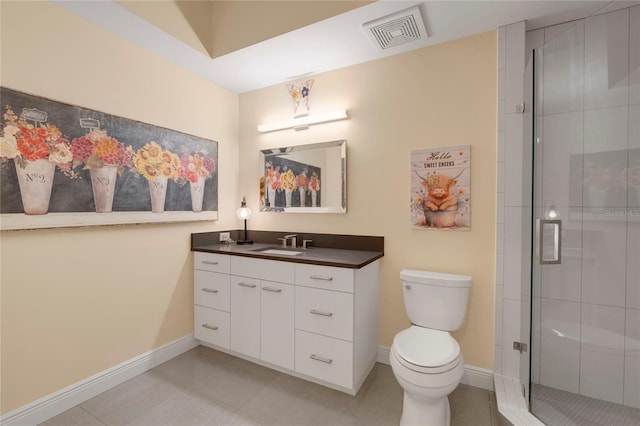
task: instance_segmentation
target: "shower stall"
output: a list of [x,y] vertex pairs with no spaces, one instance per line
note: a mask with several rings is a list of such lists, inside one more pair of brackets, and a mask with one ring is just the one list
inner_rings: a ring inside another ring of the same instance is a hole
[[530,310],[531,338],[528,353],[529,406],[532,413],[547,425],[640,425],[640,5],[583,19],[564,27],[532,52],[530,64],[533,104],[530,121],[533,128],[533,178],[531,230],[532,240]]

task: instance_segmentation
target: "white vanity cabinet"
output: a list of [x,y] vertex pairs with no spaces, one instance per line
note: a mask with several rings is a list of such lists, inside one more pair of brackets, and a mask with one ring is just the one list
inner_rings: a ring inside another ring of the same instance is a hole
[[194,258],[194,335],[196,339],[224,348],[229,348],[230,338],[230,292],[229,279],[230,261],[229,256],[210,253],[202,253],[196,252]]
[[295,264],[296,287],[295,310],[295,368],[296,372],[355,391],[359,388],[369,372],[377,356],[378,320],[378,261],[357,269],[301,264]]
[[355,394],[374,364],[377,356],[378,318],[378,261],[371,263],[359,269],[333,267],[263,259],[241,256],[195,252],[195,337],[205,343],[238,356],[347,392]]

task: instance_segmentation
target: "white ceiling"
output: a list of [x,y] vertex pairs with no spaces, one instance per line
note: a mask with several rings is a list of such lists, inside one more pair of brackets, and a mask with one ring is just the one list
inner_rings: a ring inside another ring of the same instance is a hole
[[[568,21],[640,3],[640,1],[577,1],[537,1],[496,0],[492,1],[407,1],[389,0],[372,3],[354,10],[213,59],[196,50],[111,0],[78,1],[50,0],[55,4],[94,23],[215,83],[236,93],[242,93],[323,72],[373,60],[495,29],[515,22],[526,21],[528,30]],[[362,24],[408,8],[418,4],[430,37],[382,51],[375,47],[365,33]]]

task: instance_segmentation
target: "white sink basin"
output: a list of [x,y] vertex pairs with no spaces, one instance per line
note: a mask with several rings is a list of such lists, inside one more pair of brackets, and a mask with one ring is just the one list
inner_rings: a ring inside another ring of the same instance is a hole
[[272,249],[269,249],[265,250],[260,250],[261,253],[266,254],[282,255],[293,256],[302,254],[303,252],[299,251],[295,251],[291,250],[292,251],[286,250]]

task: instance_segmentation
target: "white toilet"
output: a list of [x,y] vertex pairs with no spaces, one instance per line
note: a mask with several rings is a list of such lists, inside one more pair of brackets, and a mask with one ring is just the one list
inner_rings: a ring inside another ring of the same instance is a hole
[[413,270],[401,270],[400,277],[402,282],[405,307],[412,326],[400,332],[395,336],[390,351],[390,362],[394,375],[404,390],[403,409],[400,426],[450,426],[450,408],[447,396],[458,386],[464,371],[463,359],[458,342],[448,333],[459,328],[465,317],[471,281],[470,276]]

